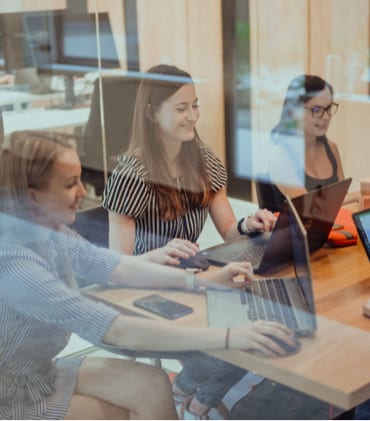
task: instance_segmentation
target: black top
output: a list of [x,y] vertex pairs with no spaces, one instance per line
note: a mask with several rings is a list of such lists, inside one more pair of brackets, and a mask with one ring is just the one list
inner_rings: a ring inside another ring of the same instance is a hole
[[[338,172],[338,165],[336,159],[326,136],[317,137],[317,141],[323,144],[332,168],[332,174],[329,178],[321,179],[312,177],[305,172],[305,182],[304,186],[307,191],[312,191],[339,181]],[[284,197],[276,185],[272,182],[260,182],[256,183],[258,200],[260,207],[265,207],[273,211],[279,211],[285,200]],[[299,172],[298,164],[301,160],[298,157],[293,149],[287,145],[286,145],[285,149],[296,167],[296,171]]]
[[332,174],[329,178],[321,179],[316,178],[309,176],[305,171],[305,187],[307,191],[311,191],[321,187],[329,185],[339,181],[338,172],[338,165],[336,159],[327,139],[325,135],[317,138],[317,141],[323,144],[329,160],[331,164],[332,168]]

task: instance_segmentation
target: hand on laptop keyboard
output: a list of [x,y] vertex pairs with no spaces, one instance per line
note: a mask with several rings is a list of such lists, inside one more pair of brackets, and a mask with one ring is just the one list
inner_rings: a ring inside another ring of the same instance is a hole
[[245,231],[249,233],[252,232],[271,232],[275,223],[276,219],[272,212],[271,212],[266,209],[259,209],[254,215],[246,217],[243,224],[247,227]]
[[[211,271],[206,273],[205,278],[213,282],[213,283],[222,285],[231,288],[245,288],[253,279],[253,270],[252,265],[248,262],[231,262],[216,271]],[[238,282],[234,282],[234,277],[238,276],[239,278]]]

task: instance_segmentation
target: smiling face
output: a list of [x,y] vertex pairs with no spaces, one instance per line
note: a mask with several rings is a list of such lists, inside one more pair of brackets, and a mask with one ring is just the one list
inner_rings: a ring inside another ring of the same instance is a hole
[[323,116],[318,118],[312,116],[311,108],[316,107],[321,107],[325,108],[329,106],[333,102],[333,98],[331,93],[328,87],[325,87],[325,89],[305,103],[305,107],[304,130],[306,136],[312,136],[316,137],[325,135],[328,129],[330,122],[331,118],[326,111]]
[[52,172],[47,186],[41,189],[29,188],[29,194],[36,210],[37,223],[53,228],[61,224],[70,224],[74,222],[76,213],[80,199],[87,194],[81,182],[81,165],[77,154],[74,149],[62,148],[58,158],[54,163]]
[[156,112],[154,118],[161,136],[164,142],[171,142],[175,141],[180,142],[189,141],[195,138],[195,127],[200,115],[199,108],[199,102],[193,84],[185,84],[172,95],[164,101]]

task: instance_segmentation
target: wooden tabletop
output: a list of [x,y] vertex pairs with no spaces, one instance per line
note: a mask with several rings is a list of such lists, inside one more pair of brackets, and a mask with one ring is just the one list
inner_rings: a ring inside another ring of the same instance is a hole
[[[302,347],[299,353],[288,357],[276,358],[261,358],[246,352],[236,350],[208,352],[213,355],[257,373],[342,408],[348,409],[370,398],[370,319],[363,316],[362,305],[370,296],[370,264],[360,244],[354,246],[339,248],[323,248],[312,255],[311,260],[316,310],[318,315],[318,329],[313,337],[301,339]],[[169,322],[184,325],[207,326],[206,300],[204,295],[175,291],[161,291],[160,294],[194,307],[194,314]],[[132,300],[153,292],[148,290],[102,290],[93,294],[133,310],[138,311],[132,304]],[[156,319],[156,316],[145,313]]]

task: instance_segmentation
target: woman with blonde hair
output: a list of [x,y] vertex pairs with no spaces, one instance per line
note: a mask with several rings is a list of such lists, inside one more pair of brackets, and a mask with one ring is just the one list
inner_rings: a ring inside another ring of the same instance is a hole
[[[2,419],[173,419],[177,417],[167,376],[157,368],[127,360],[103,358],[81,358],[54,359],[66,345],[72,332],[96,345],[104,343],[135,350],[192,350],[232,348],[257,348],[269,355],[282,354],[283,350],[264,335],[273,334],[292,344],[291,331],[276,323],[258,322],[243,328],[231,329],[228,336],[225,329],[189,328],[173,327],[161,322],[133,318],[122,315],[114,309],[90,299],[76,289],[76,276],[103,285],[110,283],[120,286],[145,286],[151,288],[187,288],[207,284],[207,280],[197,279],[189,285],[185,271],[148,263],[131,256],[124,256],[91,244],[66,227],[74,221],[79,202],[86,193],[80,179],[81,167],[76,151],[59,135],[42,132],[14,132],[9,147],[0,149],[0,314],[2,322],[0,329],[0,415]],[[232,285],[232,277],[238,273],[249,279],[249,272],[243,264],[232,264],[208,276],[210,281]]]

